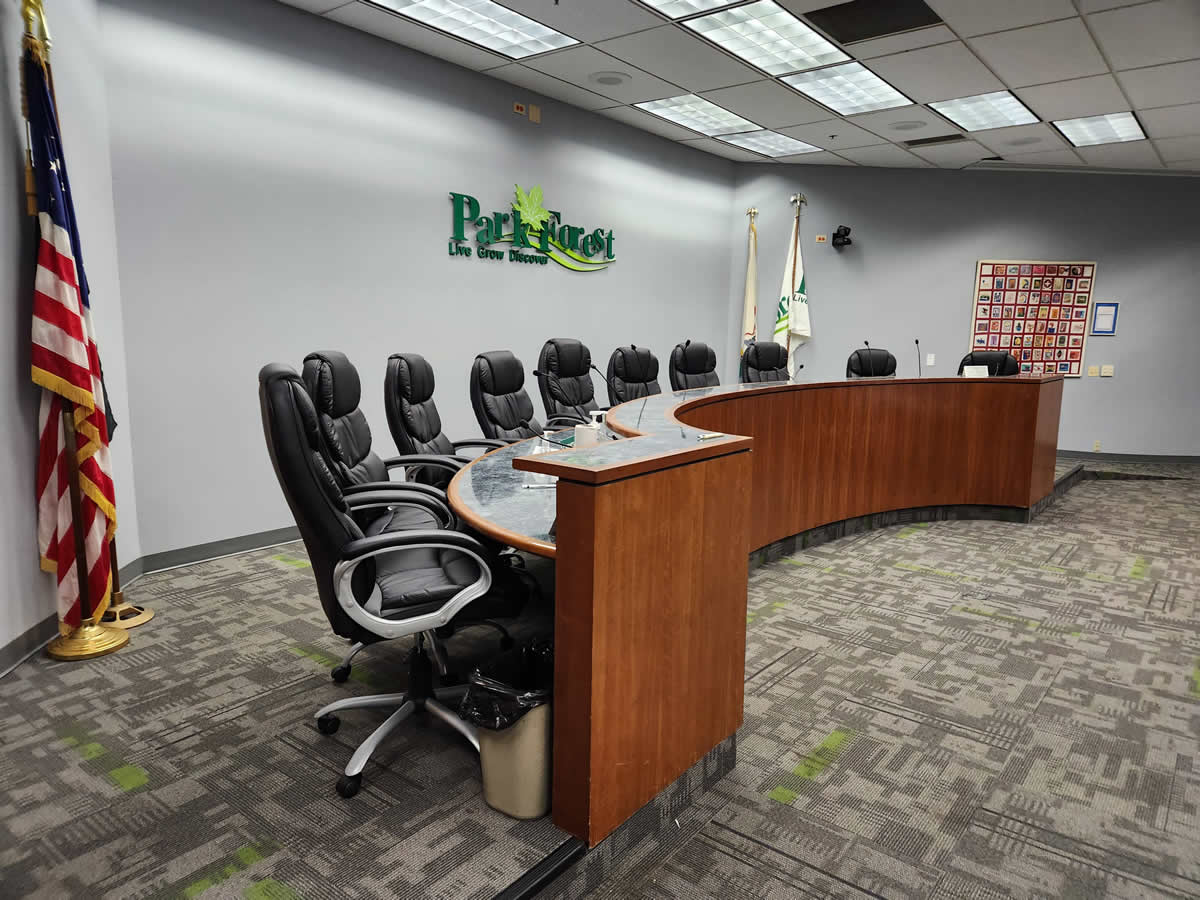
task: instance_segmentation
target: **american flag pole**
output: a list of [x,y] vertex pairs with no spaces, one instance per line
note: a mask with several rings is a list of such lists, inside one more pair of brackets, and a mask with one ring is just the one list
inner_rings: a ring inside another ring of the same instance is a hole
[[37,483],[38,495],[38,544],[44,570],[55,572],[61,634],[47,645],[48,656],[63,660],[87,659],[110,653],[129,642],[128,632],[99,623],[109,602],[111,589],[111,543],[116,522],[102,375],[89,310],[86,281],[64,159],[48,55],[50,41],[41,0],[22,0],[22,14],[26,27],[21,64],[22,106],[27,125],[27,192],[32,181],[39,236],[33,307],[33,381],[42,387]]

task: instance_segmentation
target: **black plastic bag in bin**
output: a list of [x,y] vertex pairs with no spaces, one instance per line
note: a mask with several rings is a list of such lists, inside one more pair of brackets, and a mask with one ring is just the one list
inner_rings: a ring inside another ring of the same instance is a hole
[[553,643],[548,639],[534,641],[499,655],[478,667],[469,677],[467,691],[460,705],[460,715],[465,721],[489,730],[508,729],[530,710],[550,701],[553,682]]

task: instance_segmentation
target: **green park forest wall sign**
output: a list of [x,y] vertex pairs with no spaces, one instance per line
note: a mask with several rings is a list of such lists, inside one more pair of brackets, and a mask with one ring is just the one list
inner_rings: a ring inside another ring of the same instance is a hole
[[[591,229],[563,222],[562,213],[544,208],[542,187],[536,185],[527,192],[515,184],[515,199],[511,205],[511,212],[494,211],[489,215],[482,215],[479,200],[465,193],[450,192],[452,211],[452,234],[448,243],[448,255],[457,258],[472,258],[491,261],[498,260],[548,266],[550,261],[575,272],[595,272],[605,269],[615,260],[613,231],[600,228]],[[468,228],[474,228],[475,248],[466,245]],[[511,244],[506,251],[496,245]]]

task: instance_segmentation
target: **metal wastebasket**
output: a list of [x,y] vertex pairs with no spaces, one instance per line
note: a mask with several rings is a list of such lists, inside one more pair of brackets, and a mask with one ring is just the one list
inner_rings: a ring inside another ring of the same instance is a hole
[[497,657],[473,671],[460,711],[463,719],[477,726],[485,801],[493,808],[515,818],[530,819],[545,815],[550,807],[551,743],[551,693],[553,677],[553,648],[550,640],[533,641]]

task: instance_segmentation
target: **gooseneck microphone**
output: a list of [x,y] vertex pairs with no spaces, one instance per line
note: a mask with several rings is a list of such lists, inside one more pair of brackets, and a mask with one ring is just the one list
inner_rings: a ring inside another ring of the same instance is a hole
[[914,342],[916,346],[916,350],[918,359],[918,366],[919,378],[922,377],[922,368],[921,353],[919,343],[919,337]]
[[589,363],[589,368],[593,370],[598,374],[600,374],[610,392],[610,396],[616,396],[617,394],[613,383],[606,374],[596,367],[593,363]]
[[543,372],[536,369],[531,372],[537,378],[546,378],[551,396],[563,405],[570,407],[575,410],[576,417],[584,424],[589,420],[586,411],[581,411],[580,405],[572,402],[561,387],[560,380],[554,372]]
[[867,349],[867,356],[869,372],[869,377],[874,377],[873,368],[873,360],[868,339],[863,341]]

